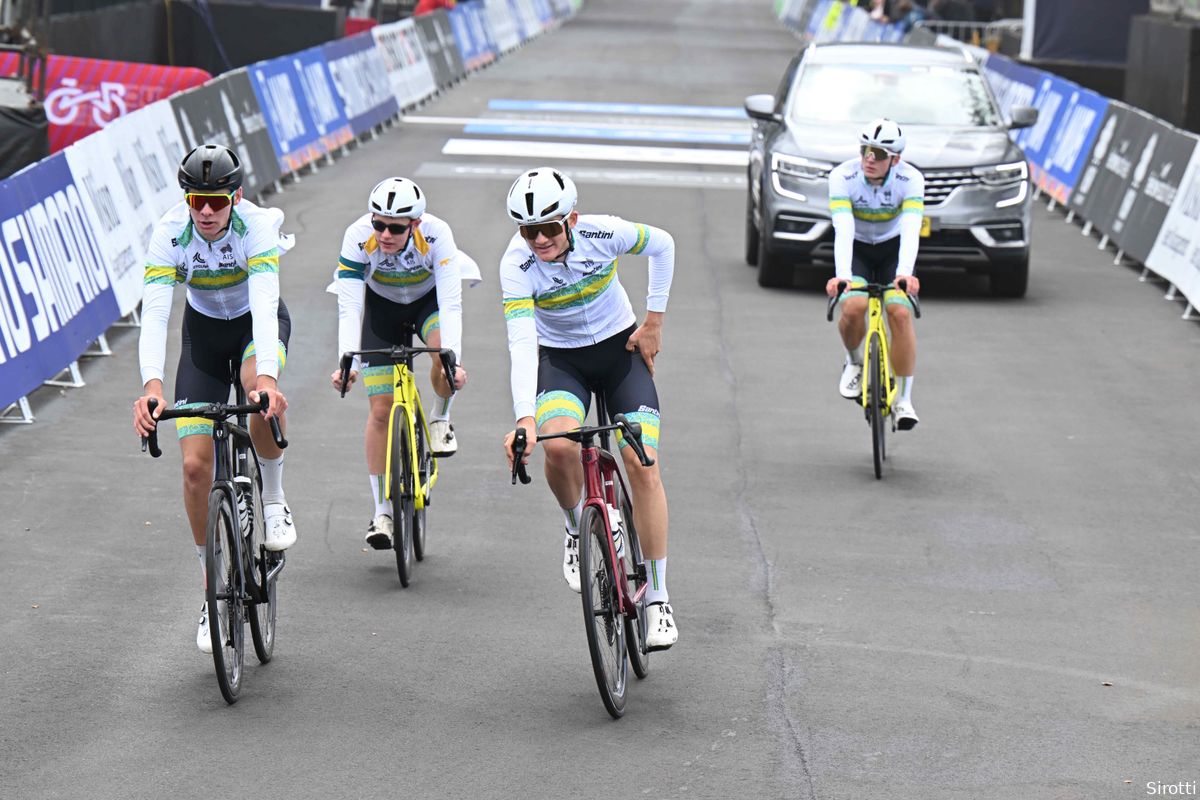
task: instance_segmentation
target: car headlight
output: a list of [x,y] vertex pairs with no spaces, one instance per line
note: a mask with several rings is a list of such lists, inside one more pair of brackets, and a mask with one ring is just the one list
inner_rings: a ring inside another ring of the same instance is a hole
[[1001,186],[1014,184],[1027,179],[1029,174],[1027,164],[1024,160],[1017,162],[977,167],[972,169],[972,173],[985,184],[991,186]]
[[821,180],[826,178],[834,166],[832,163],[804,158],[773,153],[771,166],[772,170],[784,176],[808,180]]

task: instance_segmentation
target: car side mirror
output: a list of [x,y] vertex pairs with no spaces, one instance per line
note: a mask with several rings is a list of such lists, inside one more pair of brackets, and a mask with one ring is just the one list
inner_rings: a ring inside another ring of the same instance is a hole
[[1038,116],[1038,109],[1030,106],[1014,106],[1010,112],[1011,121],[1009,128],[1013,130],[1032,127],[1037,122]]
[[747,97],[744,102],[744,108],[750,118],[767,122],[779,122],[783,117],[775,112],[775,100],[773,95],[767,94],[755,94]]

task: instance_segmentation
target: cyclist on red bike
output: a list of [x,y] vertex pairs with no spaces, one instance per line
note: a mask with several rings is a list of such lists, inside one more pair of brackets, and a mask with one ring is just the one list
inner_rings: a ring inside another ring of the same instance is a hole
[[[835,234],[835,277],[828,281],[826,289],[830,298],[837,295],[839,281],[851,283],[851,289],[844,297],[838,327],[847,355],[838,390],[844,398],[858,399],[861,395],[867,303],[866,293],[852,290],[855,283],[893,284],[903,278],[907,293],[919,294],[920,281],[913,275],[924,210],[924,176],[914,167],[900,159],[907,140],[897,123],[882,117],[864,127],[859,137],[860,157],[842,163],[829,173],[830,210]],[[898,430],[910,430],[919,422],[911,398],[916,352],[916,341],[911,304],[905,292],[897,289],[886,292],[884,299],[891,339],[890,355],[897,382],[897,397],[893,409]]]
[[[292,546],[297,535],[282,485],[284,452],[274,443],[267,419],[274,416],[285,431],[287,402],[276,381],[285,361],[291,319],[279,293],[279,256],[293,245],[293,237],[279,234],[284,214],[277,209],[259,207],[242,196],[243,167],[235,152],[223,146],[205,143],[188,152],[179,167],[178,178],[185,200],[166,212],[154,228],[146,257],[139,355],[144,394],[133,403],[134,429],[143,437],[153,431],[158,414],[164,409],[163,384],[168,326],[175,284],[187,285],[180,358],[175,379],[174,408],[229,402],[234,368],[252,403],[267,396],[270,410],[250,419],[250,432],[259,457],[267,550],[280,551]],[[203,575],[208,499],[214,468],[211,421],[196,417],[176,420],[184,474],[184,502]],[[212,652],[206,605],[203,605],[196,643],[203,652]],[[149,400],[157,401],[157,411],[150,413]]]
[[[519,227],[501,260],[500,275],[512,365],[511,384],[517,427],[524,429],[529,442],[524,461],[534,449],[537,433],[557,433],[580,427],[586,417],[593,389],[604,392],[608,409],[641,424],[646,452],[657,463],[645,468],[625,442],[619,443],[633,498],[635,522],[647,561],[647,649],[664,650],[677,642],[678,634],[666,586],[668,508],[657,459],[660,419],[658,396],[652,376],[661,344],[661,329],[674,268],[674,241],[667,231],[613,216],[581,215],[576,211],[577,191],[571,179],[554,168],[528,170],[513,183],[507,198],[508,216]],[[572,590],[580,591],[578,537],[584,487],[579,443],[560,438],[545,442],[545,475],[565,517],[563,574]],[[640,326],[616,271],[618,256],[625,253],[649,256],[649,286],[646,317]],[[514,432],[504,439],[511,468]]]

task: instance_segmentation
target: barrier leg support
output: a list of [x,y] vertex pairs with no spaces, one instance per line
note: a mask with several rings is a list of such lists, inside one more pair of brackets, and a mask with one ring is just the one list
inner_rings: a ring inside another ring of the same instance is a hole
[[28,400],[25,396],[15,402],[10,404],[0,412],[0,423],[7,424],[32,424],[35,420]]
[[[112,352],[107,342],[105,334],[100,334],[89,347],[89,349],[80,354],[80,358],[111,356]],[[92,349],[93,345],[95,349]]]
[[[72,361],[67,367],[60,371],[51,379],[44,381],[44,385],[72,388],[80,388],[86,385],[83,379],[78,366],[78,361]],[[58,377],[65,373],[69,374],[69,380],[62,380]]]
[[1082,228],[1082,236],[1090,236],[1092,228],[1092,223],[1086,220]]
[[1064,220],[1068,223],[1072,223],[1074,219],[1075,212],[1072,208],[1067,214]]
[[1181,318],[1185,320],[1195,320],[1200,319],[1200,315],[1195,314],[1193,305],[1189,302],[1186,306],[1185,310]]
[[1176,286],[1172,282],[1168,291],[1164,297],[1164,299],[1170,301],[1174,301],[1177,297],[1177,290]]
[[1143,267],[1142,271],[1139,276],[1139,282],[1145,282],[1149,280],[1153,277],[1151,272],[1148,267]]
[[1053,212],[1057,206],[1056,201],[1052,195],[1047,204],[1047,210]]
[[129,327],[136,328],[141,326],[140,319],[140,308],[134,308],[129,314],[113,323],[111,327]]
[[1113,261],[1113,264],[1118,266],[1121,265],[1123,258],[1123,250],[1118,249],[1115,257]]
[[1097,247],[1098,250],[1102,250],[1106,249],[1108,242],[1108,235],[1102,235]]

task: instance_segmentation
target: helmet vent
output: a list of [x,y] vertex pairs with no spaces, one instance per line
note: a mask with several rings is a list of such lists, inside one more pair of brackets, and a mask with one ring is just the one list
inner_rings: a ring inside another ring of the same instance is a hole
[[534,210],[533,206],[534,196],[533,192],[527,192],[525,195],[526,206],[531,217],[534,216]]

